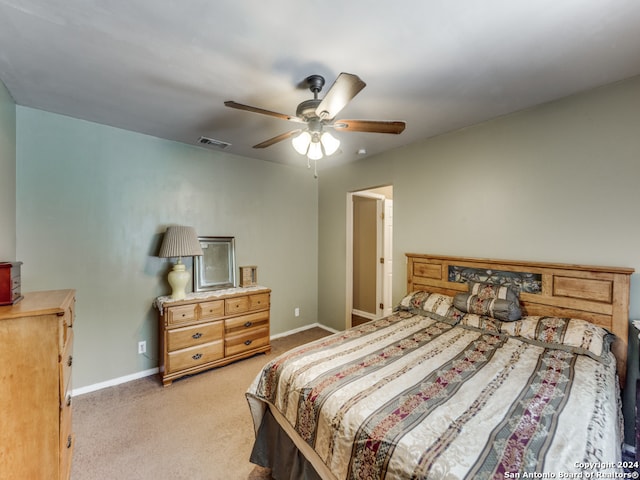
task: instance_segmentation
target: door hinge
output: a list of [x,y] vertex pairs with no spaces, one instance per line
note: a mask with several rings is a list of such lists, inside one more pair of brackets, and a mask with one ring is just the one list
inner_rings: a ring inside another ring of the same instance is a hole
[[381,303],[380,302],[379,307],[381,310],[384,309],[384,305],[385,304]]
[[380,257],[379,262],[382,264],[384,264],[384,257]]

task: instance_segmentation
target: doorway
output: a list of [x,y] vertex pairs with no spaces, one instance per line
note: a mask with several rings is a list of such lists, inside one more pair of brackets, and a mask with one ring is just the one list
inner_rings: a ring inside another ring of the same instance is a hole
[[380,318],[390,314],[392,307],[392,269],[393,186],[385,186],[354,192],[350,192],[347,196],[347,257],[346,328]]

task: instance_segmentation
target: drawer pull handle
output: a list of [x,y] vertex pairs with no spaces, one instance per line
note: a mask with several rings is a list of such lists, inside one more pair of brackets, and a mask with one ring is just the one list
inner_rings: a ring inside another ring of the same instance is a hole
[[192,338],[197,339],[201,338],[202,337],[202,333],[199,333],[199,332],[192,335]]
[[73,357],[71,356],[69,356],[67,363],[68,366],[71,367],[73,362]]
[[70,448],[72,444],[72,436],[70,435],[68,435],[67,441],[66,448]]
[[243,343],[247,346],[249,346],[252,342],[252,340],[248,340]]
[[247,328],[251,326],[252,326],[252,322],[251,321],[247,321],[244,325],[244,327],[248,327]]
[[202,354],[199,353],[192,356],[193,361],[194,360],[200,360],[198,359],[202,358]]

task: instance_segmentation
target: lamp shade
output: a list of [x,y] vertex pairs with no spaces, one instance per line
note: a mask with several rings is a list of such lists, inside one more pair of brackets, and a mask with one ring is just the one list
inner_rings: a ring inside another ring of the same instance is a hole
[[304,131],[299,135],[292,139],[292,144],[294,148],[298,153],[302,155],[306,155],[311,141],[311,136],[308,131]]
[[325,155],[329,156],[336,152],[340,145],[340,141],[328,132],[324,132],[321,136],[321,141],[324,151]]
[[319,141],[312,141],[309,146],[308,152],[307,153],[307,157],[312,160],[318,160],[322,158],[323,156],[321,145]]
[[196,233],[194,227],[184,226],[169,226],[166,232],[159,253],[159,257],[201,256],[203,253]]

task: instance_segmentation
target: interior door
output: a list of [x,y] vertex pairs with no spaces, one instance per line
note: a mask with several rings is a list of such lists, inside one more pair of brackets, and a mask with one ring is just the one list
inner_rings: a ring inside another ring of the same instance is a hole
[[383,306],[382,311],[382,316],[389,316],[392,312],[392,283],[393,261],[392,237],[393,223],[393,200],[385,198],[382,202],[383,214],[381,219],[383,259],[381,263],[382,267],[381,293],[381,302]]
[[380,238],[382,234],[379,218],[382,214],[382,203],[383,197],[379,195],[374,195],[368,192],[356,192],[353,196],[353,244],[352,248],[353,256],[352,264],[353,268],[353,280],[352,297],[353,307],[352,314],[358,317],[370,320],[378,318],[381,313],[379,306],[381,301],[380,294],[381,271],[379,261],[382,254]]
[[[373,320],[391,314],[392,308],[392,270],[393,266],[392,241],[393,215],[392,186],[348,193],[347,224],[347,299],[346,306],[347,319],[346,326],[350,327],[355,318],[360,324],[363,319]],[[360,207],[364,203],[375,206],[366,208],[367,248],[374,244],[373,254],[369,254],[371,259],[373,270],[369,267],[363,268],[362,239],[363,231],[358,230],[362,221],[360,217],[363,211]],[[366,283],[367,301],[368,308],[363,308],[363,300],[364,284]]]

